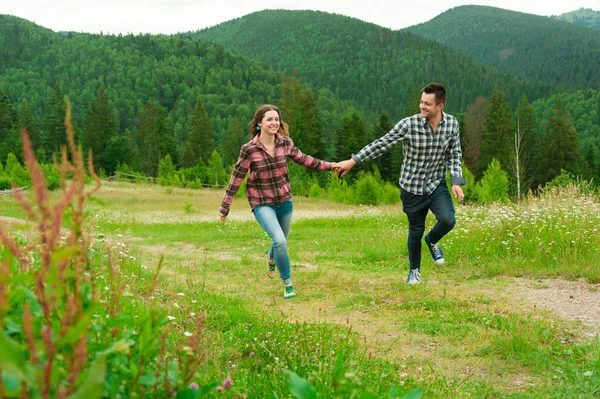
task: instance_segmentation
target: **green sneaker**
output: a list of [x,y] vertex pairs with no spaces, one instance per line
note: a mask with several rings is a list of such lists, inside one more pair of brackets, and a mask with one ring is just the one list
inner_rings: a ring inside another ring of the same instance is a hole
[[269,256],[269,251],[268,249],[265,253],[266,260],[267,266],[267,274],[269,278],[274,279],[276,276],[276,270],[275,261],[271,258]]
[[284,288],[284,299],[290,299],[296,297],[296,293],[295,293],[293,285],[289,284],[291,285],[286,285]]

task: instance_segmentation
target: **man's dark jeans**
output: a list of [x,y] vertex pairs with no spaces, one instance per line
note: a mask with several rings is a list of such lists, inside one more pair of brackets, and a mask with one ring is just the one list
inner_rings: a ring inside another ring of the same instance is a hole
[[407,215],[409,224],[408,245],[408,251],[410,266],[411,269],[419,268],[421,261],[421,244],[424,234],[426,217],[430,209],[438,221],[429,233],[429,239],[432,244],[438,243],[446,234],[452,230],[455,225],[455,212],[451,196],[445,181],[442,181],[438,187],[429,195],[415,195],[401,188],[401,198],[403,206],[403,210]]

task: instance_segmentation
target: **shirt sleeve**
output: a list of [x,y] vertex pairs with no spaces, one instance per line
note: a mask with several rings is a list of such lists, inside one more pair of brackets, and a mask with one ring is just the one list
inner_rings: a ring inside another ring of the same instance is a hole
[[461,164],[462,154],[460,140],[459,128],[457,123],[456,130],[452,134],[452,138],[448,149],[447,158],[447,167],[450,171],[451,179],[451,185],[462,185],[466,184],[466,180],[462,177],[462,169]]
[[236,193],[239,189],[249,169],[250,163],[249,155],[246,146],[242,146],[237,162],[234,166],[229,184],[225,191],[219,211],[222,214],[228,215],[230,210],[230,206]]
[[333,166],[331,162],[329,162],[317,159],[309,155],[303,153],[299,148],[295,146],[292,140],[288,137],[286,140],[286,154],[289,159],[298,164],[311,169],[322,170],[331,170]]
[[403,119],[394,126],[388,133],[372,142],[361,149],[356,155],[352,153],[352,158],[357,164],[361,164],[366,161],[372,160],[380,156],[388,151],[397,144],[403,140],[408,130],[406,119]]

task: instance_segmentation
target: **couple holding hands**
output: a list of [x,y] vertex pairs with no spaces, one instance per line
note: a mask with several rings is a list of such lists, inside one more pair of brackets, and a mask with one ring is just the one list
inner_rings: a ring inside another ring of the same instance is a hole
[[[270,248],[266,251],[267,271],[270,277],[274,279],[276,268],[284,284],[284,299],[296,297],[292,281],[287,244],[293,209],[287,165],[287,159],[305,167],[318,170],[333,170],[342,177],[356,165],[376,158],[389,150],[398,143],[402,143],[404,158],[400,177],[401,201],[409,222],[408,249],[410,267],[407,284],[418,284],[420,280],[421,248],[423,237],[435,263],[439,265],[444,264],[444,255],[438,243],[455,226],[455,211],[445,177],[449,168],[451,176],[451,192],[461,203],[464,197],[461,187],[467,182],[462,178],[459,127],[456,118],[442,111],[446,102],[446,90],[440,83],[430,83],[423,88],[420,103],[420,113],[401,120],[386,134],[367,145],[349,159],[339,162],[326,162],[302,153],[290,139],[287,124],[282,121],[278,107],[271,105],[261,105],[247,127],[254,138],[241,147],[240,154],[227,187],[219,210],[221,220],[225,222],[234,196],[248,173],[246,194],[255,218],[272,240]],[[425,220],[430,209],[438,221],[425,237]]]

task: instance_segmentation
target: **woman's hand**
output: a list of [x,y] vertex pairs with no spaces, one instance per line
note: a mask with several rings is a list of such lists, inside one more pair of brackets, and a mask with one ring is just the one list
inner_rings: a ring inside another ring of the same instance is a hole
[[227,215],[222,213],[219,214],[220,218],[221,221],[225,221],[227,217]]

